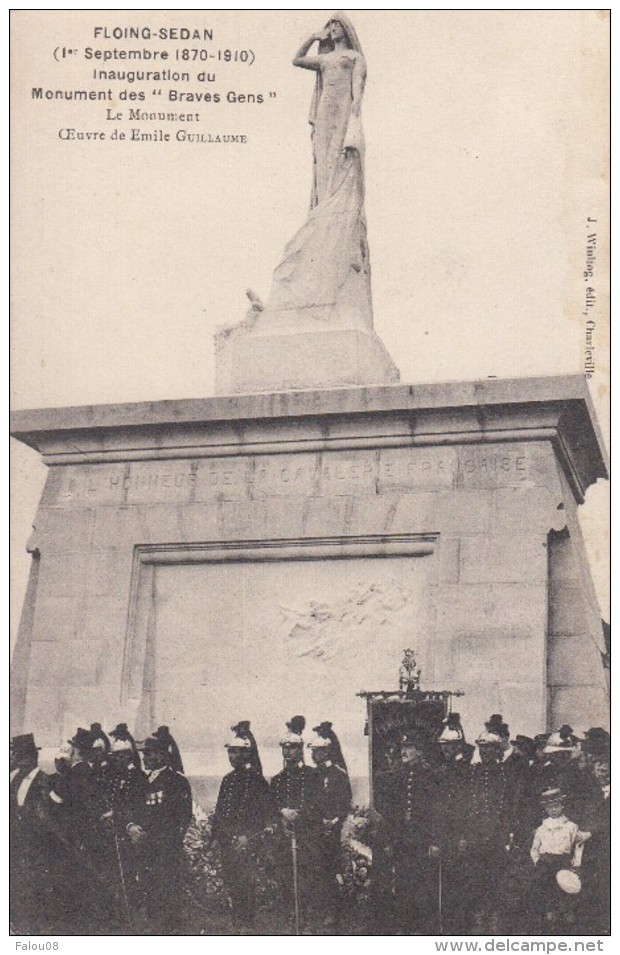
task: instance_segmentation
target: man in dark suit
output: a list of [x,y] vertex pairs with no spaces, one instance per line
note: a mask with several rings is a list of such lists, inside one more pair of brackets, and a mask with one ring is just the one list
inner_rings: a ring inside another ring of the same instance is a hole
[[386,804],[387,819],[393,842],[395,913],[397,930],[405,934],[414,932],[437,931],[438,885],[441,819],[439,815],[441,778],[434,758],[436,745],[426,733],[419,731],[407,735],[401,742],[401,767],[395,777],[392,800]]
[[320,846],[322,835],[321,794],[321,781],[317,770],[304,764],[303,755],[303,737],[291,730],[280,740],[285,768],[271,780],[270,787],[280,823],[276,836],[276,858],[282,894],[287,907],[294,903],[295,867],[297,878],[299,910],[302,922],[307,928],[317,913],[318,893],[317,867],[320,863]]
[[318,735],[309,744],[320,779],[321,790],[320,809],[323,825],[322,839],[320,845],[321,865],[317,873],[319,880],[318,890],[319,896],[319,905],[324,914],[324,925],[333,924],[337,917],[339,909],[339,887],[337,879],[341,861],[341,836],[343,823],[350,810],[352,795],[350,783],[346,771],[332,760],[332,741],[326,737]]
[[110,856],[103,818],[107,808],[106,796],[97,772],[90,763],[97,761],[93,749],[93,737],[91,731],[79,726],[73,737],[67,741],[71,745],[68,752],[69,772],[55,785],[52,797],[55,806],[61,810],[55,819],[62,825],[61,839],[71,852],[72,864],[64,890],[67,897],[66,905],[72,911],[75,926],[85,932],[99,932],[104,925],[109,927],[117,902],[118,886],[109,878]]
[[17,736],[12,740],[13,762],[10,774],[9,797],[10,829],[10,916],[13,927],[20,934],[32,933],[39,934],[50,930],[50,920],[53,915],[53,891],[50,874],[53,863],[53,852],[54,844],[45,820],[46,807],[49,801],[49,788],[48,777],[38,766],[38,751],[32,733]]
[[581,828],[591,832],[591,838],[585,845],[582,864],[583,894],[583,911],[586,921],[586,931],[593,934],[608,934],[610,929],[611,847],[611,792],[610,755],[604,744],[597,740],[593,744],[586,739],[584,746],[589,759],[593,762],[592,769],[593,785],[589,793],[589,798],[579,822]]
[[497,934],[505,902],[506,872],[511,854],[507,851],[520,829],[520,816],[523,810],[521,802],[522,790],[518,784],[519,776],[502,761],[503,751],[502,738],[496,732],[486,731],[476,739],[480,760],[472,763],[463,812],[463,865],[467,872],[465,884],[467,910],[473,914],[474,929],[480,934]]
[[148,923],[147,934],[174,934],[180,927],[182,904],[182,862],[183,840],[192,817],[192,805],[191,790],[187,779],[169,766],[167,745],[156,737],[151,735],[142,745],[144,763],[147,779],[142,804],[136,808],[135,818],[127,823],[126,830],[138,853],[138,876],[143,895]]
[[253,764],[252,744],[247,737],[234,736],[226,745],[232,770],[223,779],[220,787],[213,820],[212,831],[213,838],[219,843],[223,878],[231,900],[233,918],[241,929],[251,928],[255,915],[255,876],[248,850],[256,847],[256,839],[270,824],[274,824],[276,814],[268,783]]

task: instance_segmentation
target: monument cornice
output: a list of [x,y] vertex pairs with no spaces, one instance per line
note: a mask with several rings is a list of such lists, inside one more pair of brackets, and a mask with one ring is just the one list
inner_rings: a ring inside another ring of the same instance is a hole
[[524,441],[551,441],[577,500],[581,502],[588,487],[608,474],[605,450],[585,379],[580,375],[522,379],[502,379],[411,385],[400,384],[311,391],[282,392],[90,406],[20,410],[11,415],[11,436],[40,452],[46,465],[92,464],[139,460],[157,460],[390,447],[422,447]]

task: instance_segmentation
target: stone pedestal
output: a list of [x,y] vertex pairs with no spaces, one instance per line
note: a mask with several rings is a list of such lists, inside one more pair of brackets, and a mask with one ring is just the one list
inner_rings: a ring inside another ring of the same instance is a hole
[[250,331],[243,324],[216,336],[216,394],[229,394],[329,388],[336,386],[368,385],[398,382],[399,372],[375,331],[353,328],[329,328],[298,331],[267,331],[263,333]]
[[208,399],[17,412],[12,434],[41,453],[49,471],[32,538],[33,575],[14,660],[13,732],[33,731],[40,745],[52,748],[79,724],[127,722],[139,736],[161,723],[170,724],[192,776],[204,780],[226,772],[224,734],[238,719],[251,719],[268,775],[281,767],[277,743],[285,721],[299,711],[312,723],[333,720],[354,777],[367,775],[364,705],[355,693],[394,686],[404,647],[414,646],[422,671],[422,686],[465,691],[459,705],[467,735],[473,737],[491,712],[501,712],[514,730],[531,735],[567,722],[578,730],[608,722],[602,630],[576,516],[588,486],[607,473],[585,381],[576,377],[409,386],[401,385],[218,397]]

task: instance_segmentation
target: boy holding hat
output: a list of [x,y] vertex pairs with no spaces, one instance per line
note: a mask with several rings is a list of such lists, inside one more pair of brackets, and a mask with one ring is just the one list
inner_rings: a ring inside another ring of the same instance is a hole
[[[565,795],[558,787],[545,789],[541,795],[541,803],[545,817],[541,825],[536,829],[530,851],[530,855],[537,870],[536,874],[534,904],[539,907],[539,913],[549,922],[555,921],[566,909],[566,898],[564,893],[579,891],[580,885],[577,879],[563,879],[558,874],[565,873],[580,867],[584,844],[590,837],[590,833],[581,831],[576,823],[568,819],[564,811]],[[566,886],[563,893],[561,886]]]

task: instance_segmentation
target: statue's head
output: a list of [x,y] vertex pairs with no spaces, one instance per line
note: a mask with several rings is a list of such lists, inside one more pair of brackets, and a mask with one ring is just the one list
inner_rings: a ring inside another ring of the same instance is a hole
[[355,30],[352,24],[344,14],[338,12],[333,15],[326,24],[325,29],[328,37],[326,41],[323,41],[321,52],[326,52],[334,49],[336,43],[343,41],[348,48],[361,52],[361,47]]
[[343,24],[341,20],[334,18],[327,23],[327,29],[330,39],[335,43],[339,40],[344,39],[350,46],[350,42]]

